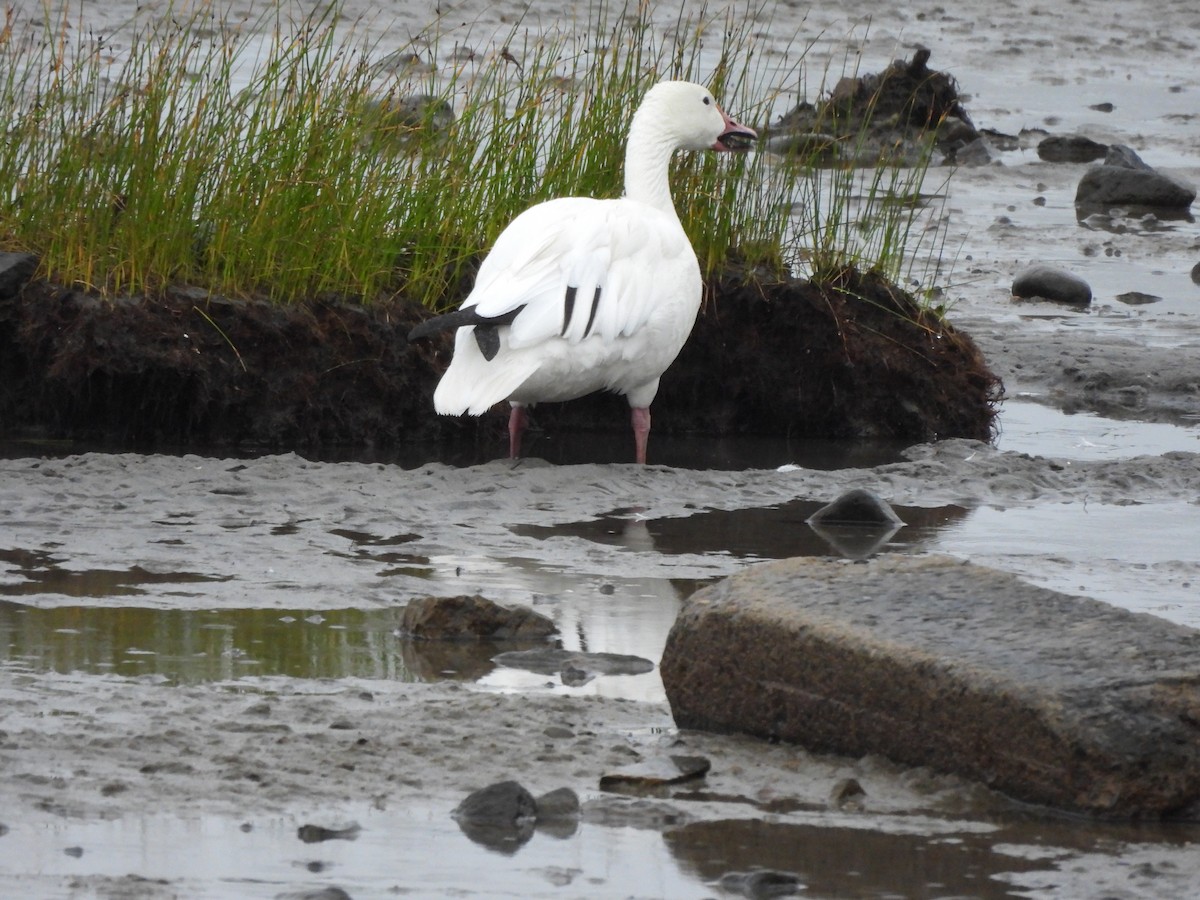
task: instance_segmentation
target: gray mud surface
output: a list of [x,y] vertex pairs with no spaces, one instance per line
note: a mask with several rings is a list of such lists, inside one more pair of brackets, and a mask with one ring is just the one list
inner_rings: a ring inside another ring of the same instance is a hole
[[[1063,590],[1200,626],[1200,458],[1196,439],[1200,374],[1200,290],[1187,275],[1200,258],[1200,233],[1193,221],[1077,221],[1070,201],[1082,166],[1045,164],[1026,148],[953,176],[944,213],[952,225],[941,267],[952,321],[974,337],[1013,398],[1065,412],[1096,411],[1113,442],[1096,458],[1079,450],[1076,433],[1098,420],[1060,415],[1053,435],[1003,422],[999,449],[967,440],[915,446],[901,462],[831,471],[784,467],[715,471],[605,464],[490,463],[469,467],[312,462],[290,454],[253,459],[91,454],[0,459],[0,624],[0,895],[35,897],[272,897],[336,884],[353,896],[731,897],[739,881],[721,876],[761,867],[796,871],[810,896],[1177,897],[1200,895],[1195,828],[1067,823],[952,778],[871,758],[825,757],[749,739],[675,732],[657,675],[599,677],[576,689],[543,675],[415,657],[384,627],[368,633],[365,659],[336,618],[348,610],[384,615],[418,595],[480,592],[499,602],[531,605],[555,619],[570,648],[657,658],[678,606],[693,587],[787,550],[786,537],[803,538],[803,517],[747,527],[745,519],[703,519],[830,499],[863,486],[898,506],[938,512],[937,523],[900,529],[904,552],[944,551]],[[794,34],[820,35],[809,71],[862,45],[864,69],[881,68],[918,41],[934,48],[931,64],[956,75],[976,124],[1015,134],[1029,127],[1130,143],[1148,163],[1197,181],[1195,7],[1185,0],[1053,7],[1011,1],[899,10],[857,1],[806,10],[779,4],[762,27],[784,47]],[[448,816],[470,790],[513,777],[536,793],[571,786],[584,800],[583,820],[571,835],[543,835],[504,854],[472,844]],[[183,634],[237,635],[222,615],[264,616],[305,633],[304,659],[356,652],[355,661],[321,679],[266,666],[264,645],[227,640],[155,646],[163,616],[216,616],[209,632],[189,626]],[[701,784],[649,798],[600,793],[605,771],[669,752],[708,756],[713,766]],[[1012,302],[1007,289],[1018,269],[1037,261],[1066,265],[1091,282],[1097,300],[1084,312]],[[480,44],[518,5],[469,3],[454,8],[446,32]],[[145,628],[113,658],[82,639],[96,616]],[[307,823],[335,827],[361,823],[359,839],[302,845],[295,829]],[[386,50],[427,10],[402,3],[378,27]],[[1126,452],[1147,422],[1175,423],[1174,446]],[[130,19],[133,3],[82,3],[85,16],[115,28]],[[575,7],[536,3],[531,21],[548,26]],[[748,535],[771,535],[770,550],[723,551]],[[687,523],[709,523],[667,552],[664,541]],[[866,794],[847,806],[835,787],[853,777]],[[1114,298],[1132,289],[1163,300],[1132,308]],[[200,657],[213,665],[199,678],[179,676]]]

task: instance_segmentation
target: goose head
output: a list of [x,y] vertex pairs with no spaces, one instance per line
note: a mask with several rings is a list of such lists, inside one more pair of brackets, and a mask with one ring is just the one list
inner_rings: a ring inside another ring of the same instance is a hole
[[755,131],[735,121],[721,109],[710,91],[702,85],[680,81],[664,81],[656,85],[647,92],[636,118],[650,120],[672,143],[676,149],[689,150],[747,151],[757,136]]

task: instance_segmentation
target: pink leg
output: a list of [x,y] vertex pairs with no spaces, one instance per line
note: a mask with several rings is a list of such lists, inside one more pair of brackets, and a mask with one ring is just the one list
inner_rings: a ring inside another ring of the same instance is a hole
[[521,440],[523,432],[527,424],[527,414],[524,407],[513,404],[511,410],[508,428],[509,434],[509,458],[514,459],[518,458],[520,454]]
[[634,434],[636,451],[636,462],[640,464],[646,464],[646,451],[648,438],[651,427],[651,419],[649,407],[645,408],[631,408],[631,420]]

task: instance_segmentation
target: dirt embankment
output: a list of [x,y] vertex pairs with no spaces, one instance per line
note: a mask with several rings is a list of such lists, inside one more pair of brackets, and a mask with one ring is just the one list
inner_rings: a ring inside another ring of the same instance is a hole
[[[295,306],[225,299],[186,289],[174,289],[161,298],[104,297],[34,279],[30,257],[8,254],[0,280],[0,424],[11,434],[102,441],[127,446],[172,445],[298,449],[351,445],[385,448],[420,441],[490,441],[503,427],[503,415],[452,420],[434,415],[430,395],[450,356],[450,336],[409,345],[405,335],[428,312],[399,297],[369,305],[326,299]],[[913,298],[875,276],[853,274],[830,286],[732,272],[710,283],[704,310],[684,351],[664,378],[654,412],[657,433],[676,433],[899,438],[915,442],[940,437],[991,438],[1000,386],[971,339],[918,307]],[[626,430],[628,421],[621,398],[598,394],[577,402],[539,406],[536,415],[541,427],[562,430]]]

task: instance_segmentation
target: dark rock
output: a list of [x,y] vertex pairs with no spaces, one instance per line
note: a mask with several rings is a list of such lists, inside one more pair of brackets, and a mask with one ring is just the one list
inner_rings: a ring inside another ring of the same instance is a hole
[[609,653],[589,653],[551,648],[499,653],[492,658],[497,664],[545,675],[569,675],[575,678],[584,673],[591,675],[638,675],[653,671],[655,665],[649,660],[637,656]]
[[1128,305],[1146,305],[1162,301],[1162,297],[1138,291],[1131,291],[1116,295],[1116,299],[1121,302]]
[[556,633],[556,626],[549,618],[526,608],[507,608],[478,595],[451,597],[428,597],[415,599],[406,606],[402,615],[399,629],[401,634],[420,640],[461,641],[496,640],[527,640],[544,639]]
[[351,895],[341,888],[333,886],[315,888],[275,894],[275,900],[352,900]]
[[80,846],[71,846],[63,849],[64,854],[74,858],[81,858],[84,854],[84,849]]
[[32,277],[38,266],[38,259],[31,254],[23,253],[0,252],[0,297],[9,298],[16,295]]
[[464,834],[474,842],[505,853],[513,853],[532,837],[537,813],[536,801],[530,792],[516,781],[506,781],[488,786],[472,793],[453,811],[453,815]]
[[686,604],[669,635],[660,670],[676,722],[680,727],[744,733],[802,744],[812,750],[853,755],[880,754],[902,763],[967,776],[1021,800],[1103,817],[1200,818],[1200,631],[1028,584],[1013,576],[947,558],[884,557],[864,563],[797,558],[755,567],[696,593]]
[[980,136],[971,141],[951,149],[947,153],[945,163],[952,165],[975,167],[990,164],[993,160],[993,156],[987,141]]
[[1076,306],[1086,306],[1091,302],[1092,292],[1088,283],[1078,276],[1059,268],[1046,265],[1032,265],[1020,271],[1014,279],[1011,289],[1013,296],[1024,299],[1038,298]]
[[799,894],[803,888],[802,880],[795,874],[770,870],[760,870],[746,873],[738,872],[727,873],[720,878],[719,883],[724,890],[757,900]]
[[861,488],[856,488],[844,493],[832,502],[822,507],[809,517],[808,523],[833,524],[847,524],[869,526],[892,526],[904,524],[888,503],[869,490]]
[[469,795],[455,810],[453,816],[460,821],[512,824],[522,819],[532,819],[536,817],[537,811],[536,801],[530,792],[517,782],[511,780],[494,784],[476,791]]
[[1055,135],[1044,139],[1036,146],[1039,158],[1051,162],[1089,162],[1106,157],[1108,146],[1081,135]]
[[317,843],[332,840],[356,840],[361,831],[361,826],[356,823],[351,823],[341,828],[330,828],[310,823],[306,823],[298,828],[297,836],[303,843]]
[[1197,284],[1200,284],[1200,263],[1198,263],[1191,269],[1190,276],[1192,281]]
[[865,558],[877,552],[890,540],[904,523],[885,501],[866,489],[853,489],[815,512],[807,521],[810,527],[842,556],[854,559]]
[[837,782],[832,789],[830,795],[830,802],[836,807],[845,809],[854,808],[861,808],[866,796],[866,792],[858,781],[853,778],[844,778]]
[[711,763],[707,758],[698,756],[673,755],[653,758],[625,766],[602,775],[599,784],[601,790],[616,791],[656,787],[688,781],[704,777],[711,768]]
[[575,791],[570,788],[564,787],[550,791],[535,799],[536,817],[539,825],[549,821],[564,819],[578,819],[581,813],[581,807],[579,798]]
[[1179,180],[1156,171],[1148,165],[1129,147],[1122,145],[1113,145],[1109,147],[1103,164],[1089,169],[1078,184],[1075,200],[1076,206],[1089,207],[1128,206],[1141,207],[1188,208],[1196,197],[1195,188]]

